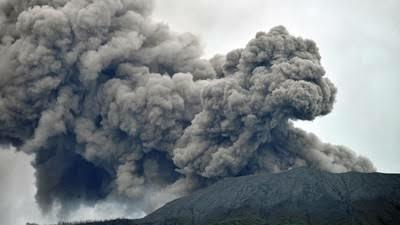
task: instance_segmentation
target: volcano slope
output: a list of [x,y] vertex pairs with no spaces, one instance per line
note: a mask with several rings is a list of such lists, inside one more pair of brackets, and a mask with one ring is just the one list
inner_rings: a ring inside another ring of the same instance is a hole
[[[231,224],[262,225],[305,224],[309,225],[328,224],[355,224],[359,225],[382,224],[400,224],[400,175],[394,174],[370,173],[360,173],[354,172],[335,174],[308,168],[300,168],[277,174],[260,174],[231,178],[226,178],[204,189],[198,191],[188,196],[180,198],[169,203],[142,219],[129,221],[119,221],[123,224],[142,225],[180,224],[184,225]],[[93,224],[112,224],[110,220],[108,223],[90,223]]]

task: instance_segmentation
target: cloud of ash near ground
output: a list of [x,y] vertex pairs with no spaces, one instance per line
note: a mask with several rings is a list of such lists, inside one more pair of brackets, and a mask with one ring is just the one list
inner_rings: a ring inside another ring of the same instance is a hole
[[43,212],[48,212],[56,205],[61,205],[61,212],[68,213],[79,204],[91,205],[108,198],[118,202],[134,202],[148,213],[164,202],[214,182],[224,177],[266,172],[277,172],[300,166],[310,166],[333,172],[356,171],[366,172],[376,170],[368,159],[358,156],[346,147],[323,143],[314,135],[294,127],[291,120],[310,120],[330,113],[335,102],[336,88],[325,76],[317,46],[312,40],[291,36],[284,27],[278,26],[267,32],[259,32],[248,44],[225,55],[218,55],[209,60],[201,59],[202,47],[196,36],[188,33],[177,33],[170,30],[167,25],[154,22],[151,18],[153,2],[146,0],[1,0],[0,5],[0,143],[15,145],[18,150],[34,156],[33,165],[36,171],[37,189],[36,199]]

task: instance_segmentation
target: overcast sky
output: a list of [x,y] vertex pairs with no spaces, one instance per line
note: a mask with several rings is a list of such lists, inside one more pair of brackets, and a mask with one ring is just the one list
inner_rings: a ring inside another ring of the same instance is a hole
[[[319,46],[323,64],[329,77],[339,89],[335,110],[329,115],[312,122],[302,122],[297,125],[317,134],[324,141],[347,146],[356,152],[370,158],[380,172],[400,173],[400,152],[398,148],[400,141],[400,120],[398,114],[400,107],[400,73],[400,66],[398,54],[400,50],[400,16],[398,12],[400,8],[400,1],[395,0],[377,1],[328,1],[298,0],[294,1],[244,0],[200,0],[196,1],[182,0],[157,0],[154,16],[156,20],[170,24],[171,28],[181,32],[188,31],[200,35],[205,47],[205,57],[208,58],[217,53],[225,53],[236,48],[243,47],[259,30],[267,31],[275,25],[285,25],[291,34],[315,40]],[[27,221],[48,222],[55,217],[42,219],[35,204],[34,197],[35,192],[33,170],[30,165],[30,156],[3,150],[0,154],[0,184],[3,191],[0,195],[0,217],[3,224],[22,224]],[[119,216],[118,212],[114,212],[112,206],[105,204],[94,209],[84,209],[82,215],[78,215],[73,219],[85,217],[88,219],[100,216]],[[5,162],[13,162],[12,168],[2,166]]]

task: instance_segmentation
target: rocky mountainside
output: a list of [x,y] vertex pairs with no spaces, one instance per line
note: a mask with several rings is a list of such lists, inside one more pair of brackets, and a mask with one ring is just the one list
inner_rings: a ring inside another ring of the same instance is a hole
[[291,224],[305,224],[309,225],[328,224],[337,224],[343,225],[348,224],[367,225],[371,224],[396,225],[400,224],[400,175],[375,173],[357,173],[353,172],[340,174],[334,174],[307,168],[298,168],[287,172],[276,174],[261,174],[224,179],[207,188],[198,191],[191,195],[173,201],[141,220],[126,221],[122,224],[143,225],[180,224],[195,225],[218,224],[250,224],[254,225]]
[[262,174],[233,178],[227,178],[205,189],[199,191],[189,196],[178,199],[167,204],[149,216],[144,220],[153,222],[177,219],[185,221],[185,224],[206,224],[213,221],[218,222],[231,219],[251,219],[258,220],[262,224],[357,224],[400,224],[400,175],[373,173],[368,174],[354,173],[334,174],[306,168],[301,168],[278,174]]

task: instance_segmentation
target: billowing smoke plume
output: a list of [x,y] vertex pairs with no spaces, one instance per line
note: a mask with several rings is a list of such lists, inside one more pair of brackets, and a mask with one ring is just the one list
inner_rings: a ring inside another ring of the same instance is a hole
[[335,100],[336,88],[324,75],[317,47],[313,41],[291,36],[283,26],[275,27],[267,33],[261,32],[242,49],[233,50],[225,56],[217,55],[209,61],[201,59],[202,49],[197,38],[189,33],[180,34],[170,31],[167,25],[151,22],[152,3],[148,0],[1,0],[0,29],[0,141],[4,144],[13,144],[21,151],[35,155],[34,165],[37,179],[37,200],[43,211],[48,211],[57,202],[65,209],[77,203],[92,203],[108,197],[146,203],[150,210],[152,206],[150,196],[159,200],[162,194],[174,196],[208,184],[226,176],[237,176],[260,172],[276,172],[300,166],[310,166],[333,172],[356,171],[368,172],[375,170],[370,161],[355,154],[347,148],[323,143],[315,136],[294,127],[291,120],[312,120],[331,111]]

